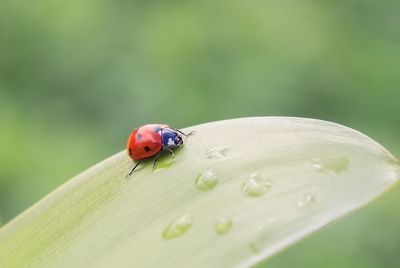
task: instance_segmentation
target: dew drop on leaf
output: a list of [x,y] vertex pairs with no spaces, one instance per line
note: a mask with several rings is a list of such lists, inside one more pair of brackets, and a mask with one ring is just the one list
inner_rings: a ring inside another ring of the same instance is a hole
[[314,204],[315,202],[315,198],[314,196],[310,194],[307,194],[303,196],[302,199],[299,200],[297,204],[298,208],[303,210],[311,208]]
[[222,159],[226,157],[226,154],[228,150],[228,147],[220,145],[215,147],[214,147],[210,149],[206,152],[206,157],[210,159],[217,158]]
[[343,171],[347,169],[349,164],[349,159],[346,157],[338,157],[336,158],[317,158],[312,160],[311,163],[312,165],[318,172],[332,174],[338,174]]
[[270,232],[269,230],[265,230],[263,227],[259,227],[257,231],[259,234],[255,241],[250,244],[249,247],[250,251],[254,254],[257,254],[261,252],[265,245],[268,241],[270,236]]
[[203,191],[205,191],[213,189],[216,185],[218,181],[218,179],[214,171],[210,169],[208,170],[207,170],[198,175],[195,181],[195,186],[198,190]]
[[164,231],[162,235],[163,239],[165,240],[169,240],[180,236],[186,232],[188,231],[188,230],[192,225],[192,220],[190,215],[188,214],[184,214],[179,217],[173,220],[167,227]]
[[228,232],[231,228],[233,223],[231,222],[233,221],[227,218],[220,218],[217,222],[215,226],[215,230],[218,235],[222,235]]
[[259,173],[255,172],[250,174],[248,178],[247,178],[243,181],[241,190],[244,195],[252,197],[256,197],[264,195],[270,188],[272,185],[271,181],[261,176],[260,175]]

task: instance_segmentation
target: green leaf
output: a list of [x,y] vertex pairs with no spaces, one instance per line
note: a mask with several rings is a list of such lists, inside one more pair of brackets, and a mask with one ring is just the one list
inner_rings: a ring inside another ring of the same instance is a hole
[[118,153],[75,177],[16,218],[0,230],[0,267],[247,267],[265,259],[325,225],[366,204],[397,183],[400,176],[400,164],[391,154],[376,142],[354,130],[332,123],[316,120],[295,118],[261,117],[220,121],[192,127],[184,131],[196,130],[195,134],[186,139],[184,148],[176,150],[176,158],[166,155],[161,159],[157,169],[152,170],[151,160],[140,166],[129,179],[124,178],[133,164],[124,152]]

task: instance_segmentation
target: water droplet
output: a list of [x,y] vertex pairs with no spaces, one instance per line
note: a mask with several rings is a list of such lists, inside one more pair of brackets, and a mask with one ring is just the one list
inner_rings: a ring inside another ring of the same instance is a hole
[[315,202],[315,198],[314,196],[310,194],[307,194],[303,196],[301,200],[299,200],[297,204],[298,208],[303,210],[311,208]]
[[213,170],[209,169],[210,170],[207,170],[198,175],[195,181],[195,185],[197,189],[201,191],[205,191],[213,189],[216,185],[218,181],[218,179],[216,175]]
[[349,159],[346,157],[340,157],[336,158],[321,158],[313,159],[311,162],[312,166],[318,171],[323,173],[336,174],[337,174],[343,171],[348,168],[349,163]]
[[163,239],[166,240],[173,239],[180,236],[186,232],[192,225],[192,220],[190,215],[188,214],[184,214],[172,221],[167,227],[164,231],[162,235]]
[[269,231],[264,229],[265,228],[258,228],[257,232],[261,233],[260,234],[256,240],[252,243],[249,246],[251,252],[255,254],[256,254],[260,253],[263,248],[268,241],[270,232]]
[[226,154],[228,150],[228,147],[220,145],[215,147],[214,147],[210,149],[206,152],[206,157],[210,159],[214,158],[218,158],[222,159],[226,157]]
[[228,232],[231,228],[233,223],[232,224],[232,220],[225,218],[220,218],[217,222],[215,226],[216,233],[219,235],[222,235]]
[[174,157],[167,156],[165,157],[164,157],[158,161],[154,169],[153,170],[154,173],[164,170],[168,168],[173,165],[176,161]]
[[270,188],[272,184],[271,181],[260,176],[259,173],[253,172],[255,173],[251,173],[249,177],[245,179],[242,185],[242,193],[245,195],[253,197],[257,197],[262,195],[266,193]]

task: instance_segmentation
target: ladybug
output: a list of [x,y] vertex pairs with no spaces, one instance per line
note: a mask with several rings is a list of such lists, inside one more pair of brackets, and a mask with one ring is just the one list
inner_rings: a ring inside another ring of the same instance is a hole
[[191,132],[187,134],[177,129],[175,129],[165,124],[147,124],[134,129],[131,133],[128,138],[126,149],[128,154],[131,159],[137,162],[127,176],[130,176],[139,164],[145,159],[155,155],[155,158],[153,164],[153,168],[155,167],[158,160],[163,151],[168,151],[173,157],[175,156],[171,148],[183,146],[183,136],[189,136],[195,132]]

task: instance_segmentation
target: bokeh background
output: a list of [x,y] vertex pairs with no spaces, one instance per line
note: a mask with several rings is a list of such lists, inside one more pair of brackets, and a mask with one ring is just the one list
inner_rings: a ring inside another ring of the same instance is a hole
[[[148,122],[164,122],[180,128],[209,121],[246,116],[294,116],[318,118],[343,124],[364,132],[384,145],[396,156],[400,156],[400,1],[393,0],[281,1],[244,1],[206,0],[202,1],[120,0],[47,0],[25,1],[1,0],[0,8],[0,221],[6,222],[70,178],[103,159],[124,149],[127,136],[133,127]],[[394,190],[373,204],[278,255],[269,264],[258,267],[348,267],[354,268],[399,267],[400,233],[400,217],[399,212],[400,190]]]

